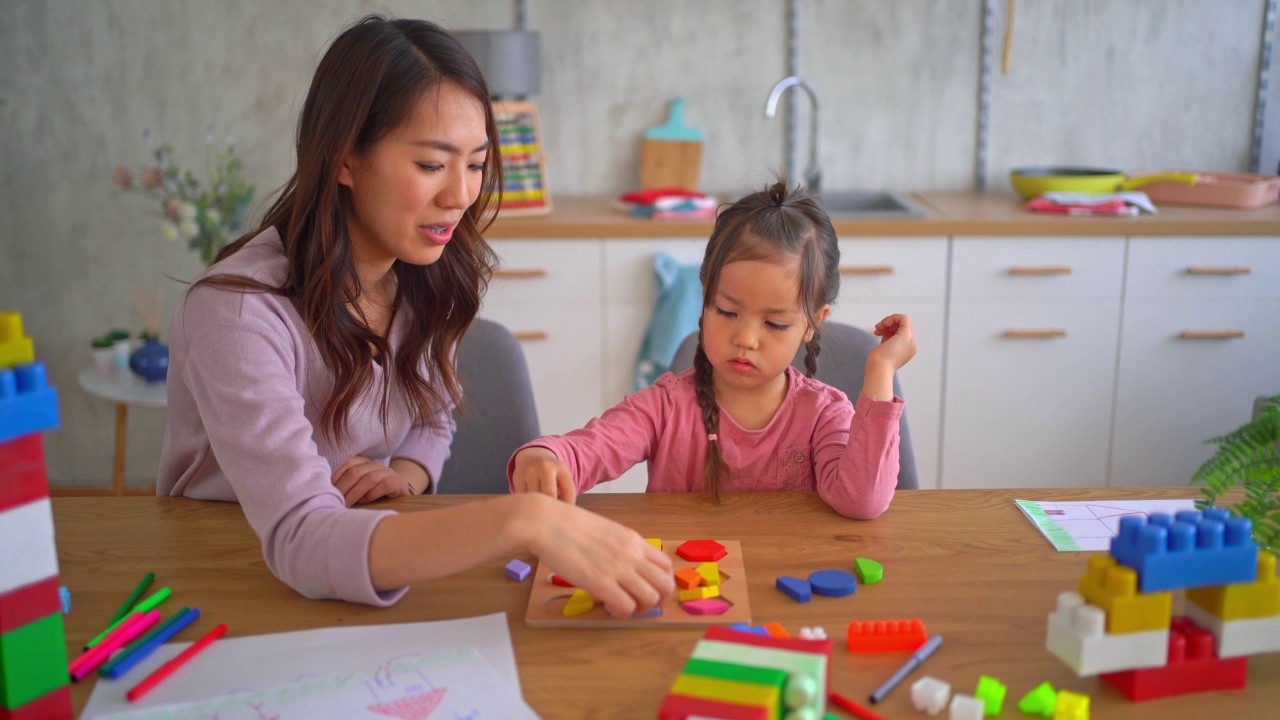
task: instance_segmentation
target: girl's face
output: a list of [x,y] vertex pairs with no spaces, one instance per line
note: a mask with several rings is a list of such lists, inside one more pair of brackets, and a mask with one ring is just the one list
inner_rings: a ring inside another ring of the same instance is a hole
[[351,190],[349,228],[357,264],[386,270],[396,259],[415,265],[427,265],[438,261],[468,207],[477,200],[481,187],[485,160],[490,149],[486,132],[484,110],[475,97],[455,84],[446,80],[423,96],[407,121],[384,136],[365,154],[351,153],[339,171],[339,182]]
[[[785,388],[785,370],[791,363],[801,344],[811,339],[813,334],[799,302],[799,257],[778,262],[747,260],[727,263],[720,271],[717,288],[709,306],[703,312],[702,337],[703,348],[714,370],[714,389],[720,398],[723,392],[732,392],[767,395],[780,392]],[[827,305],[816,315],[820,322],[830,310]]]

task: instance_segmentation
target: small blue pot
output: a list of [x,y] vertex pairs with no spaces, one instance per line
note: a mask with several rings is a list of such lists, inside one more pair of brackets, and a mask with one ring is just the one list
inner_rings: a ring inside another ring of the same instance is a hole
[[169,361],[169,348],[155,337],[151,337],[131,355],[129,364],[132,371],[149,383],[162,382],[166,380]]

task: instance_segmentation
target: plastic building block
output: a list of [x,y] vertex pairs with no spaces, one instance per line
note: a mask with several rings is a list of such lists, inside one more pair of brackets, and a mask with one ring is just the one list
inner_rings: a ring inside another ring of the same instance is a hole
[[1149,521],[1141,516],[1129,515],[1121,518],[1119,533],[1111,542],[1111,554],[1119,563],[1135,569],[1138,575],[1138,587],[1143,592],[1188,588],[1255,581],[1257,574],[1258,546],[1253,542],[1251,522],[1222,508],[1207,508],[1204,512],[1180,511],[1173,518],[1163,513],[1151,514]]
[[62,614],[69,614],[71,610],[71,595],[69,589],[64,586],[59,586],[58,591]]
[[702,578],[702,584],[709,586],[716,586],[720,584],[720,576],[718,564],[715,562],[706,562],[699,565],[695,568],[695,572]]
[[49,496],[42,439],[38,433],[31,433],[0,443],[0,511]]
[[719,597],[720,591],[719,586],[714,586],[708,587],[704,586],[701,586],[679,591],[678,596],[680,602],[687,602],[697,600]]
[[531,566],[523,561],[518,559],[513,559],[504,567],[504,573],[507,578],[516,581],[523,581],[528,577],[532,570]]
[[755,707],[684,695],[669,693],[659,709],[658,720],[683,720],[697,718],[716,718],[724,720],[773,720],[776,715],[767,708]]
[[1113,685],[1134,702],[1205,691],[1246,688],[1248,657],[1219,659],[1214,650],[1214,638],[1210,632],[1196,626],[1186,617],[1177,617],[1172,622],[1169,646],[1169,663],[1163,667],[1142,669],[1103,674],[1102,679]]
[[855,571],[859,580],[865,584],[872,584],[880,581],[883,577],[883,568],[882,564],[874,560],[866,558],[855,558]]
[[669,691],[671,693],[740,704],[775,709],[780,707],[782,700],[781,688],[744,682],[683,674],[676,678]]
[[980,720],[984,717],[985,703],[977,698],[961,694],[955,694],[952,698],[949,708],[949,720]]
[[1053,715],[1056,703],[1056,692],[1050,683],[1046,682],[1041,683],[1021,698],[1017,707],[1022,713],[1040,715],[1048,718]]
[[852,574],[839,570],[820,570],[809,575],[808,580],[814,594],[832,597],[842,597],[855,593],[857,586],[857,580]]
[[1085,676],[1130,669],[1163,666],[1167,660],[1169,630],[1165,629],[1112,635],[1104,632],[1106,614],[1101,608],[1085,604],[1082,595],[1069,591],[1059,594],[1057,609],[1049,615],[1046,642],[1047,649],[1068,664],[1078,675]]
[[781,694],[787,686],[788,673],[780,669],[738,664],[734,663],[700,658],[690,658],[681,674],[728,680],[765,686],[775,687]]
[[762,635],[769,635],[768,630],[762,626],[751,626],[745,623],[738,623],[730,625],[730,629],[737,631]]
[[663,543],[661,539],[657,538],[645,538],[645,541],[649,543],[661,552],[663,549]]
[[1137,593],[1137,572],[1131,568],[1118,564],[1114,557],[1099,554],[1089,558],[1087,573],[1078,581],[1078,590],[1088,603],[1102,608],[1107,614],[1107,632],[1114,634],[1164,629],[1168,627],[1172,614],[1172,593],[1168,591],[1151,593]]
[[553,584],[558,586],[571,588],[575,587],[574,585],[558,575],[553,573],[549,575],[549,581]]
[[951,692],[951,687],[949,683],[930,676],[922,676],[911,685],[911,699],[916,710],[933,715],[937,715],[947,708]]
[[1184,609],[1187,617],[1197,625],[1209,631],[1216,639],[1216,649],[1219,658],[1230,658],[1270,652],[1280,651],[1280,616],[1223,621],[1191,602],[1186,602]]
[[822,640],[827,639],[828,636],[824,628],[820,626],[814,626],[812,627],[802,627],[799,632],[799,637],[802,639],[811,639]]
[[1059,690],[1057,694],[1053,716],[1054,720],[1088,720],[1090,700],[1089,696],[1066,690]]
[[563,610],[564,617],[572,617],[585,614],[591,611],[595,606],[595,599],[587,591],[580,589],[575,589],[569,600],[567,601]]
[[1276,575],[1276,556],[1269,552],[1259,551],[1257,579],[1252,582],[1190,589],[1185,592],[1186,599],[1218,618],[1224,620],[1235,620],[1280,615],[1280,583]]
[[687,566],[682,568],[673,575],[677,586],[683,589],[690,589],[698,586],[703,583],[703,577],[692,568]]
[[770,637],[781,638],[786,639],[791,637],[782,625],[776,622],[770,622],[762,626]]
[[0,565],[0,595],[16,589],[57,575],[58,569],[54,538],[53,520],[50,501],[46,498],[0,512],[0,548],[4,548],[4,561]]
[[801,579],[787,576],[781,576],[776,579],[775,586],[781,591],[792,599],[799,603],[805,603],[810,601],[812,597],[812,589],[809,582]]
[[707,616],[723,615],[727,611],[733,606],[725,600],[718,598],[708,598],[684,602],[680,605],[688,614]]
[[716,561],[724,557],[728,553],[723,545],[713,540],[690,540],[681,544],[676,551],[678,556],[690,562],[707,562]]
[[850,652],[883,652],[914,651],[924,644],[928,638],[923,622],[919,619],[881,620],[851,621],[847,627],[846,638]]
[[68,684],[68,663],[61,615],[54,613],[0,635],[0,707],[17,708]]
[[51,614],[59,613],[61,606],[58,594],[58,581],[56,576],[51,576],[42,580],[15,589],[0,595],[0,633],[6,632]]
[[0,720],[56,720],[69,719],[73,717],[73,706],[69,686],[64,686],[58,689],[43,695],[15,709],[9,709],[0,704]]
[[0,369],[34,362],[34,347],[32,339],[24,335],[21,314],[11,311],[0,312]]
[[830,647],[830,641],[785,640],[738,632],[724,628],[712,627],[693,650],[692,657],[783,670],[789,674],[788,693],[796,694],[805,689],[798,684],[791,688],[797,677],[808,678],[815,691],[809,703],[804,706],[812,717],[820,717],[824,711],[828,677],[827,669]]
[[987,675],[980,675],[975,691],[974,696],[984,702],[986,715],[991,716],[1000,715],[1005,697],[1007,693],[1007,687],[996,679]]
[[25,435],[55,428],[59,425],[59,419],[56,390],[47,384],[47,373],[43,363],[35,362],[8,369],[0,369],[0,443]]

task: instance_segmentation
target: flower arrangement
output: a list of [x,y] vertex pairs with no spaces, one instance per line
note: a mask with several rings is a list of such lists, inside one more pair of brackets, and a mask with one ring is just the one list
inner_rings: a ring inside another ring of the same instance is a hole
[[[211,265],[221,248],[233,240],[242,232],[255,192],[255,187],[243,178],[243,160],[237,156],[229,137],[224,149],[214,147],[213,130],[210,126],[206,142],[207,166],[211,168],[206,185],[202,184],[191,170],[180,167],[173,159],[173,147],[164,143],[152,149],[154,161],[136,170],[118,164],[113,173],[114,183],[124,190],[139,193],[158,201],[162,223],[160,230],[163,237],[170,241],[184,240],[192,250],[198,250],[204,266]],[[152,148],[149,129],[144,135],[148,148]]]

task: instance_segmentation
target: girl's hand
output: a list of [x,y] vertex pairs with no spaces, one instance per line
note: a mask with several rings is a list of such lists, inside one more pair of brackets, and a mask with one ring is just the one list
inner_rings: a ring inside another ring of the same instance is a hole
[[513,493],[541,493],[571,504],[576,502],[576,487],[569,468],[550,451],[540,447],[533,447],[520,451],[515,457],[515,465],[512,477]]
[[873,334],[881,338],[881,344],[869,353],[867,362],[869,366],[873,363],[885,363],[895,372],[907,363],[915,355],[917,350],[913,327],[909,316],[902,314],[895,314],[885,318],[876,324]]
[[417,490],[410,482],[393,468],[357,455],[345,463],[332,475],[332,482],[343,495],[347,507],[371,502],[384,497],[392,498],[416,494]]

